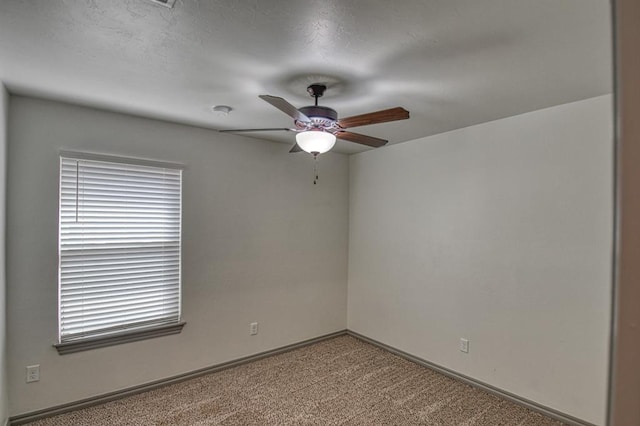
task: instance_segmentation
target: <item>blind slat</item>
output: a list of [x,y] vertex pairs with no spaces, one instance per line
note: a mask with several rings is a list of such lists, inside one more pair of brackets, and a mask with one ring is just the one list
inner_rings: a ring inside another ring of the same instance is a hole
[[63,311],[65,314],[65,320],[68,322],[75,320],[82,321],[93,318],[111,317],[115,314],[119,315],[122,312],[138,312],[142,310],[147,311],[165,311],[177,308],[178,297],[159,298],[142,298],[134,300],[130,300],[125,302],[115,300],[111,302],[106,302],[100,305],[96,304],[90,306],[92,315],[88,316],[83,308],[79,306],[73,307],[66,307]]
[[145,300],[163,300],[179,296],[177,292],[170,289],[163,291],[159,291],[158,288],[151,287],[142,291],[117,293],[105,295],[106,294],[99,294],[87,296],[85,295],[78,295],[75,299],[72,295],[68,297],[66,303],[62,305],[62,308],[66,310],[76,308],[81,309],[83,304],[102,303],[112,303],[120,301],[124,301]]
[[69,331],[70,333],[82,331],[86,331],[88,327],[97,331],[104,328],[109,328],[116,325],[123,328],[134,327],[138,326],[138,322],[153,321],[158,321],[165,316],[157,314],[165,311],[151,310],[141,310],[138,312],[125,312],[110,316],[110,317],[103,316],[85,320],[81,322],[72,320],[63,323]]
[[[177,277],[179,273],[172,274],[168,273],[164,275],[160,274],[152,275],[142,275],[129,279],[117,276],[106,276],[103,278],[81,280],[69,280],[69,287],[75,285],[89,290],[101,285],[108,286],[133,286],[138,284],[154,282],[158,281],[161,278],[166,278],[162,281],[168,281]],[[66,292],[63,289],[61,293]]]

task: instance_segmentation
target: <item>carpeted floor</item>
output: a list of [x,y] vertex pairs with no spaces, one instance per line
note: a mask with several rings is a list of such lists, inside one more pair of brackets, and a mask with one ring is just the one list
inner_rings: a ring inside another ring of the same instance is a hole
[[108,403],[30,423],[34,426],[89,425],[358,425],[421,425],[508,426],[562,425],[556,421],[462,383],[456,381],[350,336],[341,336],[289,352],[152,391]]

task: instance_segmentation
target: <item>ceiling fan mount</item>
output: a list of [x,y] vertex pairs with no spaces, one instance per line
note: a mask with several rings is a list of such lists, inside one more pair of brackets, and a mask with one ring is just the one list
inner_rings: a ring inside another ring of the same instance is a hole
[[328,87],[324,84],[320,83],[313,83],[307,87],[307,91],[312,97],[316,98],[316,105],[317,103],[317,98],[322,97],[327,88]]
[[[402,107],[398,107],[350,117],[339,119],[338,114],[334,109],[318,105],[318,98],[322,97],[327,88],[326,84],[318,83],[307,86],[307,91],[315,100],[314,105],[302,107],[298,109],[283,98],[267,95],[260,95],[259,97],[294,119],[295,128],[230,129],[219,131],[232,133],[266,131],[290,131],[298,133],[295,137],[297,141],[290,152],[306,151],[316,155],[332,148],[336,138],[373,147],[379,147],[385,145],[389,141],[382,139],[347,131],[347,128],[381,123],[405,119],[409,119],[409,112]],[[318,139],[323,139],[324,150],[313,151],[309,144],[309,136],[318,135]],[[327,142],[329,137],[334,140]],[[319,135],[324,132],[328,135]]]

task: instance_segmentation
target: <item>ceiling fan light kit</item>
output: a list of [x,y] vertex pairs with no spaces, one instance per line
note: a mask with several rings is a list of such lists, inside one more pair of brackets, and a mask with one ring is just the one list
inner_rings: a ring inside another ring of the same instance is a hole
[[319,82],[308,86],[307,91],[315,100],[315,105],[307,106],[298,109],[283,98],[269,95],[259,95],[260,98],[294,119],[295,128],[235,129],[219,130],[223,132],[280,131],[291,131],[296,132],[296,143],[289,152],[305,151],[316,156],[330,150],[335,144],[336,138],[373,147],[381,147],[389,142],[386,140],[348,131],[347,128],[401,120],[409,118],[409,112],[402,107],[398,107],[350,117],[339,119],[336,111],[328,107],[318,105],[318,98],[322,97],[327,87]]
[[316,155],[325,153],[332,149],[336,141],[336,136],[330,133],[320,130],[310,130],[296,134],[296,141],[298,145],[303,151]]

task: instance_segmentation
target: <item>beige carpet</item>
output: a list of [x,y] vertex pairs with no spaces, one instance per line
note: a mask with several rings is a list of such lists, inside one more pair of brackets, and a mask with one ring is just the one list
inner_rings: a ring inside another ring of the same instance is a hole
[[202,377],[101,405],[37,421],[30,425],[300,425],[498,425],[521,426],[562,424],[527,409],[451,379],[352,337],[342,336],[316,344]]

